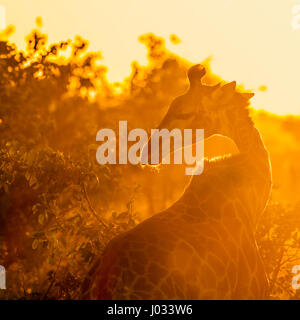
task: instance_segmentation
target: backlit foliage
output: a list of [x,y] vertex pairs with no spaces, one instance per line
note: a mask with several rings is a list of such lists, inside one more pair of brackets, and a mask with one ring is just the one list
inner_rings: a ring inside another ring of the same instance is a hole
[[[170,102],[187,88],[186,69],[192,64],[164,49],[164,40],[152,34],[141,36],[139,40],[147,46],[149,64],[145,68],[133,61],[131,75],[121,83],[109,84],[106,78],[107,68],[101,64],[101,54],[87,52],[88,42],[80,37],[54,44],[47,44],[47,36],[37,28],[26,38],[27,48],[25,52],[20,51],[15,45],[6,41],[4,35],[0,46],[0,262],[7,269],[8,290],[0,292],[0,299],[76,299],[80,297],[80,286],[96,255],[100,255],[108,242],[117,235],[133,227],[143,219],[163,208],[178,197],[185,182],[184,174],[179,170],[161,172],[162,179],[158,177],[159,173],[136,166],[98,166],[95,160],[95,138],[98,130],[107,127],[116,129],[120,120],[128,120],[129,128],[139,127],[148,130],[156,125],[163,116]],[[297,298],[296,293],[291,290],[291,267],[298,261],[298,251],[300,247],[300,208],[296,204],[299,200],[299,193],[293,197],[293,208],[287,207],[287,197],[274,196],[261,222],[257,238],[271,283],[272,296],[278,298]],[[293,152],[288,149],[285,170],[292,170],[299,178],[296,182],[286,178],[283,186],[275,181],[275,188],[290,194],[290,188],[299,188],[300,170],[297,160],[300,156],[292,147],[298,143],[288,139],[299,140],[299,118],[286,120],[255,112],[254,116],[274,160],[274,175],[280,177],[282,159],[288,144]],[[283,139],[278,147],[276,137],[268,127],[275,122],[279,124]],[[219,81],[218,77],[209,72],[205,79],[206,83],[213,84]],[[173,34],[170,40],[177,44],[180,40]]]

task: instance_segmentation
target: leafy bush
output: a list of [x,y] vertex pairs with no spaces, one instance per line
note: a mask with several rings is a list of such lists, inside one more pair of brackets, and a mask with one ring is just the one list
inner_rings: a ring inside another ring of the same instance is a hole
[[[149,66],[141,67],[134,61],[131,74],[123,83],[109,84],[106,79],[106,67],[99,64],[100,54],[86,52],[89,43],[78,36],[75,40],[47,45],[47,36],[36,29],[26,38],[27,50],[23,53],[15,45],[5,41],[0,41],[0,208],[0,264],[6,266],[8,277],[8,290],[0,292],[0,298],[9,299],[76,299],[80,297],[80,286],[95,257],[100,256],[107,243],[117,235],[133,227],[144,217],[134,206],[135,195],[138,191],[138,186],[128,179],[128,173],[144,174],[139,167],[123,166],[98,166],[95,161],[95,137],[98,130],[105,127],[116,128],[119,120],[128,120],[130,126],[149,130],[161,118],[171,100],[186,89],[186,71],[189,63],[166,50],[162,39],[150,34],[139,38],[148,48]],[[258,241],[271,283],[273,298],[299,298],[291,289],[291,266],[297,261],[299,246],[300,206],[288,210],[279,204],[270,204],[262,219],[258,233]],[[209,71],[205,82],[214,83],[218,78]],[[157,187],[158,192],[166,188],[162,185]]]

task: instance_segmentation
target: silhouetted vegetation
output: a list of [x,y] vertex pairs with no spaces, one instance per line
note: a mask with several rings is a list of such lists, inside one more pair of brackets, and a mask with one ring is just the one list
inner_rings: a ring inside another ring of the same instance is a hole
[[[187,86],[186,71],[190,63],[166,50],[163,39],[150,34],[141,37],[140,41],[147,46],[149,63],[145,68],[133,62],[131,75],[121,83],[110,84],[106,78],[106,67],[100,64],[101,54],[87,52],[88,42],[81,38],[47,45],[47,37],[37,28],[26,38],[27,50],[23,53],[15,45],[4,40],[0,43],[0,264],[6,267],[8,278],[8,290],[0,292],[0,299],[76,299],[80,297],[80,286],[95,257],[99,256],[110,240],[176,199],[185,181],[182,171],[163,171],[163,177],[168,176],[169,180],[158,178],[159,173],[136,166],[99,166],[95,160],[95,138],[98,130],[105,127],[116,128],[119,120],[128,120],[130,128],[139,127],[148,130],[156,125],[163,116],[171,100],[183,93]],[[274,160],[275,194],[262,219],[257,235],[258,241],[272,288],[272,296],[276,298],[300,298],[291,287],[291,268],[298,262],[300,243],[300,221],[299,192],[291,196],[291,189],[298,190],[300,185],[299,148],[299,119],[295,117],[287,119],[254,112],[254,117]],[[212,85],[221,79],[209,71],[204,82]],[[278,140],[270,128],[275,123],[279,123],[282,140]],[[281,186],[281,169],[290,174]],[[281,159],[286,159],[283,169]],[[294,198],[293,204],[289,198],[285,194]],[[174,42],[180,41],[173,34]]]

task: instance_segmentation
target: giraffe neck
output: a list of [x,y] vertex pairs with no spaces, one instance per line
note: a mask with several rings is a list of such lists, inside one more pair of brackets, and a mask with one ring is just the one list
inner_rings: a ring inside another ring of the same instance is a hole
[[238,156],[240,169],[241,177],[246,177],[247,181],[246,187],[249,200],[245,204],[251,209],[250,216],[251,220],[256,228],[256,226],[261,214],[265,208],[269,198],[271,189],[271,168],[269,155],[264,144],[260,133],[255,126],[251,118],[247,115],[244,120],[235,121],[231,124],[228,136],[234,141],[240,152]]
[[[253,227],[256,227],[259,217],[266,205],[269,197],[271,185],[271,176],[269,156],[259,132],[255,127],[250,117],[245,120],[234,121],[228,124],[227,129],[220,133],[232,139],[241,153],[235,156],[223,157],[215,161],[208,161],[205,166],[203,175],[193,177],[189,186],[186,191],[187,195],[183,200],[188,207],[190,202],[188,194],[197,194],[199,201],[199,207],[203,206],[203,201],[202,196],[206,188],[211,189],[217,193],[228,192],[228,190],[222,190],[220,186],[211,185],[211,178],[221,172],[223,179],[231,179],[233,174],[235,180],[231,193],[226,197],[228,202],[242,201],[243,205],[248,211],[248,219]],[[225,181],[220,184],[227,185]]]
[[261,156],[266,160],[267,152],[261,136],[258,130],[255,126],[251,118],[247,115],[245,119],[239,120],[233,120],[228,126],[229,129],[225,130],[225,135],[233,140],[238,148],[241,154],[246,154],[251,160],[253,155],[254,155],[256,159]]

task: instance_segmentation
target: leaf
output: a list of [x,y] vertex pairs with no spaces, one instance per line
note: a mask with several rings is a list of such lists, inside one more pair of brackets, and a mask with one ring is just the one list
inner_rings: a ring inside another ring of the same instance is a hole
[[5,193],[9,193],[9,188],[7,184],[4,184],[4,189]]
[[43,225],[44,223],[45,218],[44,214],[40,214],[38,217],[38,220],[39,224]]
[[25,176],[26,180],[29,181],[31,174],[29,171],[26,171]]
[[31,175],[29,182],[29,186],[31,187],[38,182],[37,181],[37,180],[35,175]]
[[34,161],[36,157],[36,153],[32,150],[27,154],[27,163],[29,166],[33,165]]
[[35,239],[32,244],[32,249],[35,250],[37,249],[39,244],[39,240],[37,239]]
[[39,204],[36,204],[32,206],[32,210],[33,214],[36,214],[39,210]]

